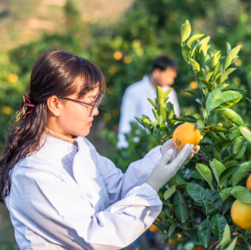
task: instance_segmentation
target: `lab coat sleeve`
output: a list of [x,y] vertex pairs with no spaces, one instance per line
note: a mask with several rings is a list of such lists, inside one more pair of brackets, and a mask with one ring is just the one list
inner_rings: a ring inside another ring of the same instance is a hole
[[128,245],[141,235],[153,222],[160,212],[162,205],[156,191],[151,188],[147,183],[136,187],[130,190],[123,199],[110,206],[104,211],[96,213],[86,197],[79,195],[66,184],[64,180],[50,172],[43,169],[25,168],[18,169],[12,179],[12,187],[10,195],[10,210],[17,219],[37,234],[51,242],[67,248],[78,249],[111,250],[115,250],[120,249]]
[[137,116],[137,98],[135,95],[135,91],[133,91],[133,86],[129,86],[131,87],[127,88],[124,94],[122,101],[120,112],[120,117],[118,135],[118,145],[117,143],[118,148],[127,147],[128,147],[128,142],[127,142],[124,134],[130,132],[131,129],[130,124],[132,122],[136,122],[136,120],[133,116]]
[[107,158],[99,155],[96,151],[94,147],[92,146],[95,151],[97,162],[97,166],[99,170],[103,177],[104,182],[106,186],[110,201],[111,204],[119,200],[124,198],[129,191],[136,186],[139,186],[147,182],[148,178],[154,167],[161,158],[162,156],[160,149],[160,146],[156,147],[149,152],[143,159],[136,161],[130,164],[124,175],[121,170],[115,167],[115,165]]

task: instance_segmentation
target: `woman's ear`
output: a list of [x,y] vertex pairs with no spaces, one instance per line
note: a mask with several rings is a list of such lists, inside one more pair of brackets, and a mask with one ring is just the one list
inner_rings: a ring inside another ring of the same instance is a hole
[[55,95],[52,96],[47,99],[47,106],[49,111],[55,116],[59,116],[60,114],[60,107],[59,98]]

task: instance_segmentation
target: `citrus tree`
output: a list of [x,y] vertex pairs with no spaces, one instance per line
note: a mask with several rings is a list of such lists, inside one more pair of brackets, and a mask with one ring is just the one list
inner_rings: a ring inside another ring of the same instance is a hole
[[[226,55],[222,56],[221,51],[211,51],[209,43],[211,37],[200,34],[191,36],[191,27],[188,20],[181,26],[181,38],[182,54],[198,85],[198,89],[193,91],[189,90],[187,92],[194,96],[200,108],[202,119],[197,119],[191,115],[176,117],[172,104],[168,102],[168,95],[171,89],[164,92],[161,88],[157,87],[157,99],[149,100],[153,106],[153,112],[157,121],[152,121],[145,115],[140,118],[136,118],[141,125],[161,143],[171,138],[176,128],[185,123],[193,123],[204,137],[200,143],[201,150],[195,157],[187,160],[177,173],[158,193],[163,203],[163,208],[159,216],[161,222],[155,221],[154,223],[163,235],[163,241],[169,239],[176,240],[180,239],[191,240],[197,245],[201,245],[208,249],[251,249],[251,193],[246,187],[246,182],[251,170],[251,137],[250,126],[244,123],[243,118],[231,108],[242,99],[244,90],[231,87],[228,83],[228,77],[235,69],[230,66],[238,59],[239,46],[231,48],[230,44],[226,43],[227,50]],[[189,131],[183,130],[184,135]]]

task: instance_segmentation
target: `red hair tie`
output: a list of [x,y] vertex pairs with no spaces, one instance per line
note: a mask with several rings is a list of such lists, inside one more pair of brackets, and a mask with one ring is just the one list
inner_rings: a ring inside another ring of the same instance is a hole
[[35,105],[31,103],[30,99],[31,99],[29,95],[25,93],[25,95],[23,97],[23,101],[20,105],[17,112],[16,113],[15,121],[17,122],[20,118],[23,120],[30,114],[32,109],[34,109]]

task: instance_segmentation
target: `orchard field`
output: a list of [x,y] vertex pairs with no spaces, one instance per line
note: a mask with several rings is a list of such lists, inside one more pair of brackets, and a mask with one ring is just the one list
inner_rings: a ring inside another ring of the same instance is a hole
[[[168,0],[135,0],[116,5],[115,1],[93,1],[92,5],[83,1],[82,5],[75,0],[57,1],[46,10],[36,5],[37,16],[36,21],[32,15],[32,8],[27,9],[20,18],[24,21],[29,18],[31,25],[37,22],[40,26],[39,32],[29,33],[29,28],[24,29],[23,35],[15,25],[15,18],[11,16],[19,12],[18,8],[13,8],[18,4],[13,0],[12,5],[4,1],[0,5],[0,28],[1,32],[0,59],[0,151],[4,146],[6,126],[13,117],[21,101],[23,93],[27,91],[31,68],[38,55],[43,52],[56,49],[67,50],[84,57],[98,65],[105,75],[108,88],[105,102],[101,108],[99,116],[96,120],[89,138],[101,153],[106,155],[114,161],[115,165],[125,171],[130,162],[140,159],[147,152],[157,144],[161,144],[167,137],[171,137],[172,130],[161,130],[166,134],[156,139],[144,130],[140,129],[136,120],[132,127],[132,132],[126,136],[130,146],[125,149],[116,149],[118,124],[122,97],[126,87],[139,80],[150,71],[152,60],[159,55],[166,54],[172,57],[177,62],[179,70],[174,87],[176,91],[181,108],[181,117],[192,116],[194,120],[188,120],[204,131],[204,136],[208,133],[216,131],[211,128],[205,128],[212,125],[209,121],[210,116],[205,114],[206,106],[208,96],[211,92],[216,91],[220,84],[229,84],[227,88],[238,89],[236,96],[240,93],[242,97],[238,99],[231,109],[238,114],[246,125],[251,124],[251,61],[251,4],[249,0],[182,0],[178,1]],[[191,59],[198,62],[201,70],[207,63],[206,55],[209,51],[204,51],[204,59],[200,57],[199,50],[197,57],[188,58],[189,49],[185,48],[187,39],[181,36],[181,27],[187,19],[190,22],[193,34],[205,34],[205,37],[210,36],[210,51],[220,51],[225,58],[219,58],[223,65],[232,48],[239,47],[238,58],[231,62],[231,68],[237,68],[223,81],[212,87],[207,87],[205,94],[202,90],[210,79],[205,76],[215,68],[205,69],[206,74],[197,76],[195,63],[191,63]],[[0,205],[0,250],[6,249],[16,249],[12,227],[8,219],[8,214],[3,205]],[[183,239],[172,239],[178,249],[192,249],[201,245],[208,248],[211,240],[222,240],[209,237],[208,243],[202,242],[191,243],[191,239],[182,231],[188,230],[178,226],[172,231],[179,235],[186,235]],[[223,186],[219,181],[219,176],[213,176],[212,184],[198,171],[204,179],[198,179],[201,188],[221,191]],[[215,134],[221,142],[211,138],[212,134],[207,136],[208,140],[216,141],[215,147],[220,151],[228,139],[229,134],[225,131],[217,131],[224,134]],[[242,151],[246,158],[237,158],[238,164],[249,161],[249,140],[246,140]],[[229,155],[223,151],[221,157],[208,154],[206,160],[213,162],[214,158],[219,162]],[[193,198],[188,191],[176,184],[178,193],[187,192]],[[209,213],[208,217],[202,214],[202,220],[211,220],[214,213]],[[174,215],[175,220],[183,222],[184,218]],[[187,164],[195,168],[196,160]],[[229,108],[221,103],[216,108]],[[194,98],[193,92],[199,94],[199,98]],[[170,238],[164,232],[165,242]],[[240,182],[244,187],[245,177]],[[206,164],[200,158],[199,164]],[[51,18],[53,12],[57,18]],[[111,19],[111,13],[117,13]],[[203,141],[206,148],[208,142]],[[8,36],[4,35],[8,29]],[[169,124],[166,117],[165,123]],[[175,198],[170,196],[171,201]],[[32,7],[34,3],[30,1]]]

